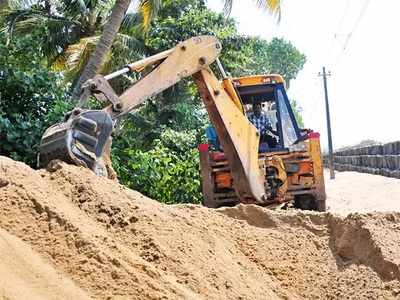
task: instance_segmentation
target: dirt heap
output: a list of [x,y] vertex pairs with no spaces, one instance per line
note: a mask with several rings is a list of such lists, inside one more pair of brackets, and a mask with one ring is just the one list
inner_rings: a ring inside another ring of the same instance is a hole
[[0,156],[0,299],[220,299],[400,299],[400,213],[351,214],[347,217],[309,212],[275,212],[251,205],[215,210],[193,205],[163,205],[107,179],[97,177],[85,169],[60,163],[53,164],[50,170],[35,171],[21,163]]

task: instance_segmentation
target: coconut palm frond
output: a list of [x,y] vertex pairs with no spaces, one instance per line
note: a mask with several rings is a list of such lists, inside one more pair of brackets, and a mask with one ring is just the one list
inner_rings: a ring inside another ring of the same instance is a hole
[[18,10],[16,11],[8,9],[2,9],[0,13],[0,17],[2,21],[3,25],[0,29],[0,32],[4,32],[6,34],[7,38],[7,43],[9,43],[12,37],[16,23],[20,20],[23,20],[28,14],[28,12],[24,10]]
[[89,2],[88,5],[88,7],[96,7],[105,12],[108,14],[112,9],[114,4],[115,4],[115,0],[85,0]]
[[141,0],[139,4],[138,11],[140,15],[141,26],[143,30],[143,31],[147,31],[149,29],[151,20],[156,16],[161,6],[161,0]]
[[51,69],[57,72],[61,72],[67,70],[67,60],[66,56],[62,53],[56,57],[51,65]]
[[[258,7],[267,11],[278,18],[278,22],[280,21],[281,15],[281,4],[282,0],[254,0]],[[232,8],[232,7],[234,0],[224,0],[224,8],[223,10],[225,15],[228,16],[230,15]]]
[[277,16],[279,23],[281,16],[281,0],[256,0],[257,5],[261,8],[264,9],[273,15]]
[[43,20],[39,17],[34,16],[28,17],[30,16],[25,16],[25,18],[22,18],[18,21],[13,24],[12,32],[11,31],[10,34],[10,38],[12,38],[12,33],[13,31],[15,33],[24,35],[25,34],[29,34],[32,32],[32,28],[33,28],[38,25],[43,23]]
[[66,58],[66,71],[69,73],[73,73],[78,74],[86,64],[88,60],[90,55],[93,51],[100,38],[99,36],[89,37],[80,39],[79,42],[68,46],[63,54]]
[[107,52],[104,58],[102,65],[101,65],[99,73],[103,74],[107,74],[112,72],[117,68],[121,68],[121,66],[116,66],[116,65],[114,61],[114,56],[111,50],[108,52]]
[[43,38],[42,50],[44,54],[48,59],[49,65],[53,64],[55,59],[71,44],[76,43],[80,38],[81,27],[80,23],[79,26],[74,23],[65,22],[61,22],[58,20],[47,19],[45,23],[46,34]]
[[139,13],[128,13],[125,15],[120,28],[120,32],[125,33],[129,33],[129,34],[133,33],[140,22],[141,17]]
[[102,73],[106,73],[111,72],[123,66],[145,57],[147,53],[147,49],[143,41],[137,39],[129,35],[119,33],[116,37],[115,41],[111,50],[108,54],[112,55],[109,58],[105,59],[102,68]]
[[139,40],[136,38],[132,36],[126,34],[119,33],[116,37],[115,42],[116,44],[120,43],[126,50],[131,51],[137,53],[142,53],[142,54],[146,52],[146,47],[143,41]]
[[26,9],[37,3],[37,1],[33,0],[7,0],[8,7],[11,9]]
[[[117,34],[112,50],[108,52],[104,59],[101,71],[102,73],[114,70],[114,69],[131,62],[136,59],[142,58],[145,55],[146,47],[143,42],[131,36],[124,34]],[[98,35],[94,37],[84,38],[77,43],[69,46],[65,51],[62,56],[66,58],[65,70],[70,73],[78,73],[85,66],[90,55],[93,52],[96,45],[100,38]],[[119,57],[119,59],[113,59],[113,57]],[[62,60],[58,61],[62,63]]]
[[3,21],[3,25],[0,29],[0,31],[5,32],[7,36],[9,42],[12,38],[14,33],[24,34],[29,33],[33,30],[32,29],[39,25],[45,25],[49,27],[49,30],[51,34],[52,27],[56,27],[57,29],[64,28],[68,28],[68,30],[62,31],[61,38],[66,38],[65,32],[73,32],[72,27],[79,27],[82,25],[78,22],[69,20],[63,17],[48,14],[43,11],[30,8],[26,9],[5,9],[0,12],[0,16]]
[[61,0],[60,2],[59,0],[59,5],[58,10],[62,11],[64,16],[65,16],[71,19],[78,19],[82,16],[86,15],[88,11],[87,3],[85,3],[89,1],[83,0],[68,0],[70,1],[65,0]]
[[[28,4],[26,0],[19,4],[20,8],[9,8],[0,10],[0,17],[3,21],[3,26],[0,30],[6,34],[8,43],[12,40],[14,34],[23,35],[27,35],[31,34],[34,28],[42,28],[46,31],[42,37],[43,41],[41,50],[48,59],[50,65],[68,45],[75,42],[79,37],[82,25],[79,21],[71,20],[62,16],[48,13],[47,11],[41,9],[36,6],[25,8],[21,8],[24,5]],[[14,0],[13,0],[15,7],[18,3]]]
[[[69,46],[53,60],[53,62],[51,66],[53,70],[64,72],[65,78],[68,80],[73,80],[77,75],[81,73],[100,38],[100,36],[93,36],[95,37],[82,38],[76,43]],[[103,63],[100,69],[100,73],[106,74],[115,70],[128,63],[143,57],[146,50],[146,48],[142,41],[128,35],[122,34],[117,34],[112,50],[108,52],[104,58]],[[118,91],[120,88],[118,83],[114,83]]]
[[[80,74],[87,63],[97,44],[101,36],[94,36],[80,39],[77,43],[70,45],[52,61],[51,68],[55,71],[63,72],[67,81],[76,79],[78,74]],[[104,59],[103,65],[101,69],[101,73],[107,72],[113,69],[111,67],[115,67],[112,62],[112,56],[109,52]]]

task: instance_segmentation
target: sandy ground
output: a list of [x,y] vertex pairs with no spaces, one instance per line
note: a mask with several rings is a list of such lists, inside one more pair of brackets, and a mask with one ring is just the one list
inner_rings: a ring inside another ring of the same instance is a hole
[[329,179],[329,172],[326,170],[324,174],[325,178],[327,197],[327,203],[328,211],[335,213],[346,214],[354,212],[392,211],[400,211],[400,179],[390,178],[378,175],[374,175],[354,172],[335,172],[336,177],[333,181]]
[[47,299],[90,299],[88,295],[71,280],[66,276],[56,270],[54,266],[36,252],[32,250],[30,246],[17,237],[10,234],[6,231],[0,228],[0,299],[30,299],[34,300]]
[[107,179],[97,177],[88,170],[64,164],[56,164],[49,170],[35,171],[23,164],[0,156],[0,291],[0,299],[14,300],[18,299],[238,299],[400,299],[400,213],[384,213],[352,214],[346,217],[329,213],[290,211],[276,212],[252,205],[242,205],[214,210],[194,205],[164,205]]

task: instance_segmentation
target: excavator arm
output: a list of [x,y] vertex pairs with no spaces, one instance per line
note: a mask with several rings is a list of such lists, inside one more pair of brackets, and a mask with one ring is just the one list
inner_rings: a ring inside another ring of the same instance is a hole
[[249,121],[241,109],[237,106],[223,86],[221,82],[216,78],[211,69],[207,68],[198,72],[193,76],[208,113],[211,122],[215,127],[218,137],[228,161],[237,195],[245,203],[250,199],[261,204],[267,200],[267,196],[265,193],[263,174],[259,167],[258,158],[259,138],[257,130]]
[[[237,194],[244,202],[250,198],[260,203],[264,202],[266,198],[263,176],[258,164],[258,145],[259,139],[256,129],[247,119],[243,112],[243,108],[239,107],[212,72],[208,66],[217,59],[221,49],[221,43],[213,36],[197,36],[182,42],[173,48],[153,56],[131,64],[118,71],[106,76],[98,75],[84,84],[83,92],[94,96],[99,100],[108,104],[103,110],[85,110],[77,108],[67,115],[63,123],[57,124],[47,129],[42,138],[38,163],[40,167],[45,167],[52,159],[58,159],[89,168],[97,174],[107,176],[107,165],[111,136],[114,124],[117,119],[130,112],[147,99],[174,85],[182,79],[193,75],[212,123],[215,127],[230,166]],[[159,63],[151,72],[135,83],[121,95],[117,96],[107,81],[128,72],[141,70],[145,67]]]

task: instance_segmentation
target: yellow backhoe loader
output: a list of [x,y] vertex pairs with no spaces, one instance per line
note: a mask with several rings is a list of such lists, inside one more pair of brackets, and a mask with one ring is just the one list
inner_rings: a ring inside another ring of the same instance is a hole
[[[116,121],[149,98],[172,86],[184,78],[192,76],[198,88],[211,122],[209,144],[199,144],[204,205],[208,207],[232,206],[238,203],[252,203],[265,206],[287,206],[291,204],[298,208],[325,211],[325,191],[318,133],[307,130],[299,129],[286,94],[284,81],[280,75],[262,75],[233,78],[227,77],[218,59],[222,46],[214,36],[198,36],[182,42],[173,48],[131,64],[120,70],[106,76],[98,75],[84,84],[82,93],[88,93],[103,103],[109,104],[102,110],[87,110],[76,108],[66,116],[64,122],[53,126],[46,130],[42,138],[38,160],[39,167],[45,167],[52,159],[60,159],[64,161],[89,168],[98,175],[112,177],[113,172],[109,158],[112,132]],[[153,70],[118,96],[107,81],[125,73],[138,71],[153,65]],[[249,120],[250,107],[255,105],[262,108],[270,120],[271,126],[264,132],[259,132]],[[223,78],[219,80],[210,69],[210,65],[216,61]]]

